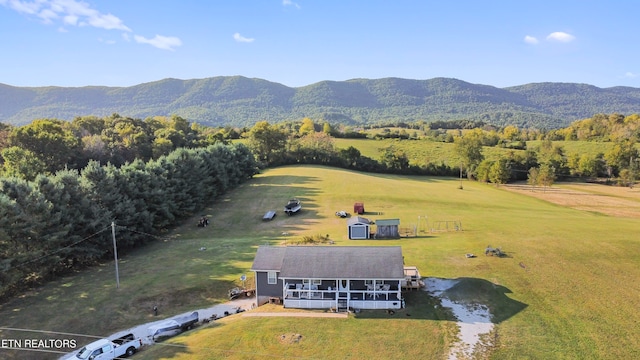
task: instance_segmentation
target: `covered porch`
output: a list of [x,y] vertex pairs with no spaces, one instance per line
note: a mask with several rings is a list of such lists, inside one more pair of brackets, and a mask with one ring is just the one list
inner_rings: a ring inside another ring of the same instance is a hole
[[285,308],[335,309],[337,311],[345,311],[350,308],[365,309],[398,309],[402,307],[401,281],[396,279],[285,279],[283,289],[283,304]]

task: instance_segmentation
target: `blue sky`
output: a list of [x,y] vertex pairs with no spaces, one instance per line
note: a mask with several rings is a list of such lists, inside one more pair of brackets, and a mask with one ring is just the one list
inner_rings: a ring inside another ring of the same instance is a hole
[[505,0],[501,1],[465,0],[365,1],[301,0],[201,0],[0,0],[0,83],[16,86],[129,86],[168,78],[189,79],[237,75],[268,80],[293,87],[305,86],[323,80],[396,77],[412,79],[455,78],[473,83],[504,87],[537,82],[570,82],[591,84],[600,87],[625,86],[640,87],[640,31],[638,27],[640,1],[628,0],[590,1]]

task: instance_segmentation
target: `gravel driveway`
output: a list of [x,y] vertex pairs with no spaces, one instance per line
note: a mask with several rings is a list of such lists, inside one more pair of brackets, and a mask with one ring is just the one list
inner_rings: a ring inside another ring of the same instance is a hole
[[[167,320],[186,316],[190,314],[194,311],[198,311],[198,319],[200,322],[205,319],[209,319],[214,314],[221,316],[226,312],[234,314],[238,308],[245,310],[250,310],[253,306],[255,302],[255,297],[249,298],[242,298],[208,308],[194,310],[167,318],[159,319],[155,321],[143,324],[112,334],[107,338],[115,339],[127,334],[132,333],[137,338],[141,338],[143,345],[152,345],[154,344],[153,340],[149,338],[148,329],[150,326]],[[89,343],[85,344],[78,344],[78,349],[59,358],[60,360],[69,359],[74,359],[76,351]]]

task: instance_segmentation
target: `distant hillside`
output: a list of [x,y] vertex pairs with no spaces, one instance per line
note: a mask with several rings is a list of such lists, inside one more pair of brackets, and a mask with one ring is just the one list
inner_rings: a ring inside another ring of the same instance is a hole
[[599,113],[640,114],[640,89],[628,87],[599,88],[591,85],[566,83],[536,83],[504,88],[475,84],[448,78],[436,78],[428,80],[415,80],[395,78],[371,79],[356,79],[345,81],[324,81],[302,87],[293,88],[265,80],[235,76],[187,80],[169,79],[127,87],[16,87],[0,84],[0,122],[22,125],[39,118],[54,118],[66,120],[88,115],[105,116],[117,113],[123,116],[143,119],[150,116],[175,114],[194,122],[212,126],[231,125],[248,127],[261,120],[276,122],[308,118],[348,124],[366,124],[401,121],[405,122],[466,119],[478,120],[497,125],[513,124],[523,127],[557,128],[567,126],[571,121],[587,118]]

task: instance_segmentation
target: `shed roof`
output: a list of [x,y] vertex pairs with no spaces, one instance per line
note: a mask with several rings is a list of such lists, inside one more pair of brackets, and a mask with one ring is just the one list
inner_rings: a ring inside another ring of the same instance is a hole
[[400,220],[398,219],[385,219],[383,220],[376,220],[375,223],[378,226],[389,226],[398,225],[400,224]]
[[347,223],[348,225],[352,225],[357,223],[370,224],[370,220],[367,219],[363,217],[357,216],[350,218]]
[[402,249],[398,246],[290,246],[288,247],[259,247],[252,269],[253,271],[267,270],[278,271],[274,267],[278,261],[282,261],[279,269],[281,278],[340,278],[363,279],[404,279]]

